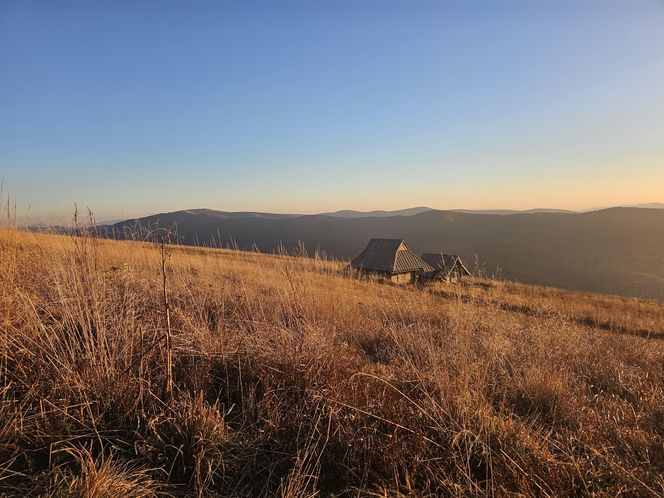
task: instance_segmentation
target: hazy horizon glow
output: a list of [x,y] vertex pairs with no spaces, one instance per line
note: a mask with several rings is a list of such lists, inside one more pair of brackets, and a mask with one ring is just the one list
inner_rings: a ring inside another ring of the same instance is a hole
[[230,211],[263,211],[307,214],[345,209],[370,210],[425,206],[442,209],[526,209],[542,207],[581,210],[604,206],[664,201],[664,2],[656,0],[417,2],[378,1],[354,2],[207,2],[113,3],[10,1],[0,2],[0,175],[4,180],[3,195],[16,199],[19,218],[36,220],[70,218],[74,203],[92,208],[98,219],[124,218],[153,213],[201,207]]

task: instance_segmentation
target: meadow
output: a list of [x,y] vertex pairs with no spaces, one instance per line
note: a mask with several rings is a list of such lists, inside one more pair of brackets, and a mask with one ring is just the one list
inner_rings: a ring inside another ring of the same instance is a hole
[[664,495],[664,305],[656,302],[579,293],[475,278],[462,285],[438,284],[423,288],[397,286],[353,278],[343,271],[344,263],[319,259],[22,232],[9,228],[0,230],[0,492],[7,496],[95,497],[214,496],[658,496]]

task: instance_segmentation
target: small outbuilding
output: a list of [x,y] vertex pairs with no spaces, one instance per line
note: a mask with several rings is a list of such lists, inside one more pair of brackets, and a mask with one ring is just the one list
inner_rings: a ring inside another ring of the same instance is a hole
[[400,239],[371,239],[366,247],[351,263],[351,268],[363,274],[378,276],[399,284],[420,282],[434,274],[435,269],[409,249],[404,241]]
[[471,276],[471,274],[463,263],[458,255],[454,255],[439,253],[422,253],[422,259],[435,269],[433,276],[434,279],[442,280],[448,282],[456,282],[460,281],[462,277]]

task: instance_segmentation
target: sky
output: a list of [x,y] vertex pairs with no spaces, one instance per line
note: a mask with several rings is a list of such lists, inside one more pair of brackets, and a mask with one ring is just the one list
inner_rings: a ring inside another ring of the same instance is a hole
[[357,1],[140,1],[90,2],[3,0],[0,4],[0,173],[4,198],[16,203],[19,217],[35,220],[72,215],[74,203],[91,208],[97,219],[111,219],[190,208],[308,213],[345,209],[395,209],[423,205],[443,209],[524,209],[540,207],[579,209],[646,202],[664,202],[664,0],[635,0]]

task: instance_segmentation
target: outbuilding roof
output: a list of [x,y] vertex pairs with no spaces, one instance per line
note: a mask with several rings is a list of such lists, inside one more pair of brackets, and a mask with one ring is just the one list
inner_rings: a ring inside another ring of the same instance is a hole
[[352,260],[351,265],[352,268],[384,272],[393,274],[414,271],[432,272],[435,269],[415,254],[409,250],[405,242],[401,239],[371,239],[366,247],[357,257]]
[[430,265],[444,277],[445,277],[454,269],[455,265],[460,271],[464,275],[470,276],[471,274],[465,266],[458,255],[454,255],[439,253],[424,253],[421,258]]

